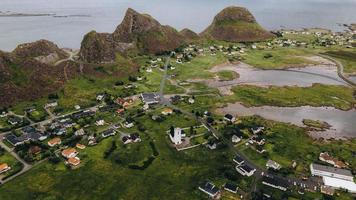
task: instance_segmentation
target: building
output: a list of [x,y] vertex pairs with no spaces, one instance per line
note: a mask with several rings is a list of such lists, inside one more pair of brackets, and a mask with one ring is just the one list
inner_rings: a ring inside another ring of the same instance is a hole
[[158,95],[154,93],[142,93],[141,96],[142,101],[146,104],[151,105],[151,104],[155,104],[159,103],[160,98],[159,95]]
[[220,192],[219,188],[218,188],[212,183],[208,182],[204,182],[203,184],[199,186],[199,190],[209,195],[209,197],[213,198],[217,198],[218,197]]
[[11,170],[11,169],[10,165],[9,167],[7,163],[0,163],[0,174],[4,173],[10,170]]
[[66,162],[66,164],[68,164],[73,167],[78,166],[80,163],[80,159],[77,157],[70,157]]
[[184,130],[183,130],[180,128],[174,128],[174,131],[170,131],[169,136],[173,144],[174,143],[176,145],[178,145],[182,143],[183,136],[182,135],[184,134]]
[[281,165],[278,163],[272,160],[268,160],[266,164],[267,169],[270,169],[277,170],[281,169]]
[[13,134],[12,133],[5,136],[5,138],[11,145],[15,146],[23,144],[26,142],[31,141],[38,141],[42,136],[42,134],[36,131],[34,132],[24,133],[20,136],[18,137]]
[[348,192],[356,194],[356,184],[352,181],[336,178],[329,177],[327,176],[323,176],[323,182],[325,186],[330,187],[334,189],[340,189],[347,190]]
[[287,190],[288,186],[287,182],[279,178],[273,177],[275,178],[265,176],[262,180],[262,184],[275,188],[280,190],[285,191]]
[[236,184],[228,183],[227,182],[224,186],[224,188],[225,190],[235,194],[237,193],[238,188]]
[[95,125],[98,126],[102,126],[106,123],[105,122],[104,120],[99,120],[95,122]]
[[254,134],[258,134],[262,132],[265,128],[261,126],[262,127],[255,127],[251,128],[252,133]]
[[241,140],[241,138],[236,135],[233,135],[231,140],[232,140],[233,143],[239,143]]
[[55,107],[58,106],[58,102],[55,100],[50,100],[46,103],[45,108]]
[[114,136],[116,133],[117,132],[113,129],[108,129],[109,130],[105,130],[104,132],[101,133],[103,134],[101,134],[103,138],[108,138],[106,137]]
[[224,120],[232,123],[236,120],[234,116],[230,114],[226,114],[224,117]]
[[131,134],[127,136],[125,136],[122,138],[122,142],[125,144],[134,143],[141,142],[141,139],[139,135],[137,134]]
[[78,143],[76,144],[76,148],[81,149],[82,149],[82,150],[86,148],[86,146],[82,144]]
[[253,175],[256,170],[256,169],[253,168],[245,164],[238,166],[236,166],[236,169],[241,175],[250,177],[251,176]]
[[9,116],[7,121],[8,121],[9,124],[13,126],[16,125],[17,125],[23,122],[23,119],[21,118],[16,117],[12,116]]
[[310,166],[310,170],[312,175],[314,176],[318,176],[335,178],[353,182],[354,177],[353,176],[350,170],[340,169],[332,167],[316,164],[312,163]]
[[80,129],[74,132],[76,133],[73,133],[77,136],[81,136],[85,135],[85,133],[84,129],[80,128],[82,129]]
[[126,128],[130,128],[134,127],[134,122],[125,121],[124,124],[125,129]]
[[173,110],[170,108],[164,108],[162,112],[160,113],[164,115],[169,115],[173,114]]
[[319,160],[320,160],[327,163],[332,165],[337,168],[345,168],[346,166],[346,164],[344,162],[340,161],[337,159],[331,156],[326,152],[321,152],[319,156]]
[[63,157],[68,158],[72,158],[77,156],[78,154],[78,152],[73,148],[69,148],[64,150],[63,150],[61,154],[62,154]]
[[53,147],[57,145],[60,145],[61,143],[61,139],[59,137],[55,137],[57,138],[54,138],[50,140],[47,142],[48,146]]
[[244,160],[240,155],[236,155],[234,159],[232,160],[239,166],[241,165],[244,164],[245,161]]

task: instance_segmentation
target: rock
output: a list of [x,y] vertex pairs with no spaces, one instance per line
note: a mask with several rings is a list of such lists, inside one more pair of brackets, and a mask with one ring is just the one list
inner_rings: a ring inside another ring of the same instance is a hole
[[113,62],[117,53],[123,53],[130,49],[137,49],[140,53],[157,54],[173,50],[184,44],[184,37],[172,27],[161,25],[157,20],[146,14],[141,14],[130,8],[129,7],[122,22],[112,34],[91,32],[86,35],[82,41],[80,53],[81,59],[87,62],[96,63],[100,63]]
[[17,46],[17,48],[11,53],[15,56],[21,58],[34,58],[45,63],[54,62],[60,59],[64,59],[68,57],[68,55],[65,51],[61,49],[55,44],[54,43],[47,40],[40,40],[35,42],[22,44]]
[[267,31],[260,26],[257,22],[254,17],[246,8],[240,7],[227,7],[215,16],[213,22],[206,30],[201,33],[202,36],[219,40],[233,42],[257,41],[261,41],[273,38],[273,34]]
[[189,29],[186,28],[186,29],[181,30],[180,33],[185,39],[187,41],[191,42],[195,40],[199,39],[199,35],[193,31]]

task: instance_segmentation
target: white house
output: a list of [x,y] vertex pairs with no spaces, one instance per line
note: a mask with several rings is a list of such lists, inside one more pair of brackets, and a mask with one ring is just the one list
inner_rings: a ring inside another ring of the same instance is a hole
[[233,135],[232,138],[232,142],[235,143],[239,143],[241,140],[241,138],[236,135]]
[[335,178],[324,176],[323,179],[324,185],[335,189],[342,189],[347,190],[347,191],[352,193],[356,193],[356,185],[353,181],[349,181],[341,179]]
[[224,121],[225,120],[229,122],[233,122],[237,119],[232,115],[230,114],[226,114],[224,117]]
[[278,163],[272,160],[268,160],[266,164],[267,169],[272,169],[277,170],[281,169],[281,165]]
[[98,126],[102,126],[106,123],[105,122],[104,120],[99,120],[95,122],[95,125]]
[[183,130],[180,128],[174,128],[174,131],[169,133],[169,136],[173,144],[174,143],[176,145],[178,145],[182,143],[182,137],[183,139],[182,133],[183,135]]
[[253,175],[256,170],[257,169],[252,168],[247,165],[243,164],[244,165],[236,166],[236,169],[241,175],[250,177],[251,176]]
[[127,120],[124,124],[124,127],[129,128],[130,128],[134,127],[134,123],[133,122],[129,122]]
[[73,133],[77,136],[81,136],[85,135],[85,133],[84,129],[80,129],[74,132],[76,133]]

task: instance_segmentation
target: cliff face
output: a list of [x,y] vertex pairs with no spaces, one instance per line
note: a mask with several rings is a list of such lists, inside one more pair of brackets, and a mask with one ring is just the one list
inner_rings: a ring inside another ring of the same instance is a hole
[[224,9],[219,13],[215,17],[212,24],[204,31],[200,34],[203,36],[214,39],[232,42],[257,41],[267,40],[268,39],[273,38],[273,34],[272,34],[261,27],[256,21],[254,17],[246,8],[240,7],[229,7]]
[[99,63],[114,62],[116,53],[122,53],[131,48],[135,48],[139,51],[144,53],[155,54],[173,50],[177,48],[184,43],[184,37],[173,28],[169,26],[162,26],[157,20],[146,14],[141,14],[132,9],[128,9],[122,22],[112,34],[104,33],[98,33],[92,32],[87,34],[82,42],[80,54],[82,59],[87,62]]

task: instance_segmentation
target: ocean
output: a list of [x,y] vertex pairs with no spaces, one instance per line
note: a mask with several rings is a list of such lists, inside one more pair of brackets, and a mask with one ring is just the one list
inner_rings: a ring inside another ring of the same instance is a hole
[[189,28],[197,32],[203,31],[212,21],[214,16],[225,7],[234,5],[247,7],[254,15],[260,24],[267,29],[272,30],[283,28],[289,28],[298,29],[307,27],[311,28],[315,27],[331,29],[335,31],[340,31],[345,29],[341,24],[356,23],[356,0],[236,0],[119,0],[0,0],[0,11],[4,12],[8,11],[12,12],[29,13],[33,14],[40,13],[48,13],[63,16],[73,15],[69,17],[38,16],[34,17],[0,17],[0,50],[12,51],[18,44],[33,41],[40,39],[47,39],[53,41],[61,47],[72,48],[79,48],[84,34],[92,30],[100,32],[113,32],[124,16],[126,9],[130,7],[140,12],[147,13],[151,15],[163,24],[168,24],[179,30],[185,28]]

